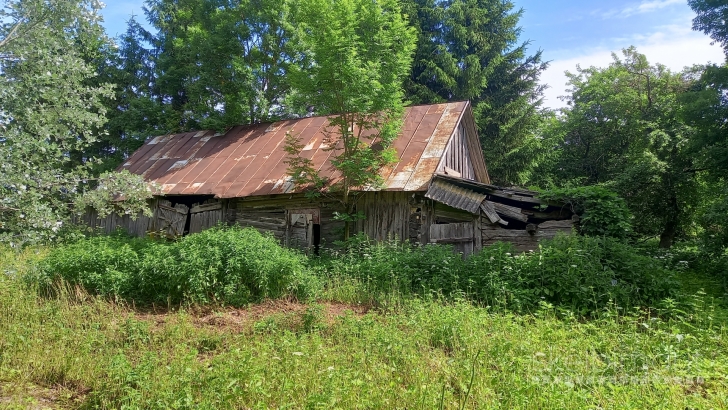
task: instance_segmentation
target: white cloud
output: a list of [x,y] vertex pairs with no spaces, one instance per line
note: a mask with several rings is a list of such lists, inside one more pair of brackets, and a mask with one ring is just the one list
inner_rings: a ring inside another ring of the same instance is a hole
[[599,12],[602,18],[607,19],[617,17],[622,18],[629,17],[634,15],[652,12],[676,4],[684,4],[684,0],[644,0],[638,4],[636,3],[621,9],[613,9],[606,12]]
[[660,63],[675,71],[680,71],[685,67],[709,62],[720,63],[726,59],[720,46],[711,45],[711,40],[701,33],[694,32],[689,29],[689,25],[672,25],[658,28],[656,32],[646,35],[637,35],[630,38],[612,39],[607,42],[608,46],[600,47],[588,50],[562,50],[558,53],[566,57],[551,61],[549,69],[544,72],[541,78],[542,82],[547,84],[551,87],[545,91],[545,106],[552,108],[562,108],[566,104],[557,98],[566,94],[566,86],[567,78],[563,71],[575,71],[578,64],[584,68],[592,66],[601,67],[606,67],[613,61],[610,53],[614,52],[621,56],[621,49],[634,45],[640,53],[645,54],[650,63]]

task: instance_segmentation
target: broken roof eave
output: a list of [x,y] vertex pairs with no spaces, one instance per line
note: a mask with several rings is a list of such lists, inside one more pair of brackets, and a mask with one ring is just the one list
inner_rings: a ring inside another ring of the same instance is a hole
[[[564,204],[547,201],[540,199],[537,192],[515,187],[505,188],[439,173],[434,175],[426,196],[436,200],[441,197],[445,197],[447,202],[442,202],[447,205],[476,214],[480,212],[475,208],[475,203],[467,203],[465,197],[477,195],[492,202],[510,205],[525,209],[545,206],[549,208],[564,208]],[[461,205],[464,200],[467,206]],[[467,194],[463,197],[462,191]]]

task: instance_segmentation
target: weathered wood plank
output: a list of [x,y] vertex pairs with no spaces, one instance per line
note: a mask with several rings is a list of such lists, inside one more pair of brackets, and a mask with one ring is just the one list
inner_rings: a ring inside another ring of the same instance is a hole
[[492,223],[500,223],[504,225],[508,225],[508,223],[500,218],[495,207],[495,204],[491,202],[486,200],[481,204],[480,209],[490,221]]
[[569,220],[547,221],[542,223],[538,225],[539,229],[561,228],[565,229],[569,229],[573,228],[574,221],[570,219]]
[[493,207],[497,213],[505,217],[511,218],[519,221],[526,222],[528,221],[528,216],[522,213],[522,209],[517,207],[511,206],[506,205],[498,203],[493,203]]
[[192,208],[189,212],[193,214],[197,213],[217,210],[221,210],[222,208],[222,203],[217,202],[219,203],[206,204],[194,206]]

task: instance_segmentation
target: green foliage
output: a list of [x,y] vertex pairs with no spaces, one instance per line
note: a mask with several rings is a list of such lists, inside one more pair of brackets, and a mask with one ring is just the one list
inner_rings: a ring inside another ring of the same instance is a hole
[[509,244],[501,243],[486,248],[465,260],[448,247],[432,245],[416,246],[395,242],[375,243],[357,235],[349,243],[349,247],[342,253],[325,257],[320,268],[326,276],[326,283],[346,283],[342,278],[353,279],[359,283],[362,300],[386,300],[387,295],[419,295],[442,294],[449,298],[465,298],[494,307],[525,311],[536,309],[542,300],[582,314],[595,314],[611,304],[625,308],[648,305],[674,294],[676,287],[674,273],[664,268],[658,260],[639,255],[631,246],[610,238],[573,237],[561,237],[541,243],[539,252],[519,255]]
[[555,188],[544,192],[539,196],[545,200],[563,203],[569,206],[573,212],[580,217],[579,232],[584,235],[593,236],[604,236],[616,238],[626,238],[631,232],[631,224],[632,216],[624,200],[614,192],[602,186],[584,186],[572,188]]
[[694,167],[695,160],[690,141],[696,131],[682,119],[680,96],[690,85],[690,76],[671,72],[661,65],[650,65],[645,57],[633,48],[623,50],[623,59],[614,54],[614,62],[605,68],[578,68],[576,73],[570,74],[571,95],[567,99],[569,106],[563,113],[560,127],[548,128],[561,137],[551,139],[558,142],[559,159],[552,163],[553,180],[561,185],[584,183],[591,185],[607,184],[625,199],[631,212],[636,216],[633,226],[637,233],[646,236],[661,236],[662,247],[670,247],[672,243],[693,221],[700,198],[699,185]]
[[[90,292],[101,295],[122,297],[132,294],[139,285],[136,281],[138,274],[131,274],[140,270],[142,261],[141,251],[149,245],[146,240],[129,238],[120,234],[113,236],[101,236],[83,240],[54,249],[43,262],[40,268],[40,275],[41,283],[45,289],[49,290],[53,289],[55,278],[61,278],[71,284],[79,285]],[[31,276],[29,279],[36,279]]]
[[726,256],[728,249],[728,222],[725,221],[728,214],[728,191],[717,194],[715,198],[708,206],[702,216],[701,223],[703,230],[701,236],[703,248],[707,253],[715,257]]
[[[329,185],[327,191],[337,192],[345,214],[353,212],[353,204],[349,197],[351,190],[378,186],[382,183],[380,173],[382,167],[395,161],[398,155],[390,145],[400,132],[403,112],[403,98],[402,83],[410,68],[415,42],[413,30],[407,25],[396,0],[371,1],[361,0],[309,0],[298,4],[292,20],[295,27],[294,37],[302,63],[291,67],[290,82],[294,90],[290,100],[296,105],[312,107],[319,114],[330,115],[325,144],[335,153],[329,159],[340,175],[337,181],[322,181],[309,161],[296,159],[302,155],[300,142],[291,133],[286,143],[288,171],[298,185],[321,188],[323,184]],[[345,224],[345,238],[349,232],[349,223]]]
[[[569,312],[544,302],[533,314],[501,313],[460,301],[452,303],[423,299],[406,299],[397,309],[363,312],[361,306],[324,303],[298,307],[291,313],[291,302],[270,303],[249,309],[218,309],[197,314],[187,311],[151,314],[76,292],[63,292],[56,298],[42,298],[34,288],[0,273],[0,393],[5,407],[54,406],[65,408],[275,408],[284,403],[294,408],[440,408],[508,408],[512,409],[614,407],[615,403],[642,408],[725,408],[728,389],[723,376],[728,372],[728,359],[723,354],[726,344],[726,311],[699,293],[688,303],[666,301],[654,309],[608,309],[589,320],[576,320]],[[0,250],[0,272],[27,265],[37,258],[34,254]],[[295,321],[307,319],[310,331]]]
[[[71,204],[84,192],[94,188],[95,184],[88,182],[95,176],[93,172],[96,159],[89,155],[77,155],[96,141],[106,121],[104,99],[111,97],[111,85],[100,81],[91,61],[98,58],[108,41],[99,23],[99,2],[90,0],[15,0],[2,3],[0,10],[0,164],[0,239],[18,244],[55,238],[60,227],[69,220]],[[142,204],[149,193],[145,189],[126,191],[129,204]],[[130,176],[126,181],[141,179]]]
[[532,55],[527,54],[528,41],[521,44],[519,22],[524,11],[516,9],[512,1],[490,0],[459,0],[455,1],[407,0],[402,2],[404,10],[418,34],[418,42],[411,74],[405,84],[406,97],[415,104],[465,100],[471,101],[490,177],[498,184],[521,184],[526,182],[543,151],[536,134],[544,115],[540,107],[543,88],[539,83],[540,74],[547,68],[539,51]]
[[719,0],[688,0],[689,5],[697,15],[693,20],[693,29],[701,31],[710,36],[715,42],[720,44],[728,53],[728,5]]
[[682,119],[696,130],[695,136],[691,139],[690,150],[695,157],[696,167],[708,171],[708,179],[717,180],[728,178],[728,146],[727,127],[725,119],[728,118],[728,66],[709,65],[705,67],[694,67],[692,86],[685,93],[680,96]]
[[293,184],[300,189],[304,190],[309,196],[320,196],[320,190],[323,189],[327,181],[319,175],[314,166],[312,158],[308,158],[300,155],[305,147],[296,135],[292,131],[288,131],[285,138],[284,149],[287,154],[285,161],[287,168],[287,173],[290,177]]
[[54,249],[45,260],[40,269],[43,282],[50,287],[59,279],[82,286],[89,292],[121,298],[143,304],[224,304],[238,306],[268,298],[276,298],[288,295],[305,298],[315,294],[319,285],[307,270],[304,257],[294,251],[283,248],[271,237],[262,235],[254,229],[232,228],[228,229],[214,228],[195,235],[191,235],[171,244],[118,236],[110,237],[94,237]]

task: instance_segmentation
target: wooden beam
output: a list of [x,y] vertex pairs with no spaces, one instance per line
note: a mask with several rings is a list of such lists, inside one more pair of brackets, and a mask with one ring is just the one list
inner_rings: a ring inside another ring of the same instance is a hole
[[486,200],[480,205],[480,208],[486,216],[490,221],[492,223],[497,223],[500,219],[494,207],[494,204]]
[[433,239],[429,242],[432,243],[446,243],[444,244],[453,243],[464,243],[471,242],[475,239],[471,237],[466,237],[462,238],[453,238]]
[[522,213],[523,210],[520,208],[506,205],[498,203],[493,203],[494,208],[497,213],[506,217],[514,219],[519,221],[526,222],[528,221],[528,216]]
[[193,206],[190,212],[191,213],[198,213],[207,211],[220,210],[222,209],[222,205],[219,201],[218,203],[206,204],[201,205]]

